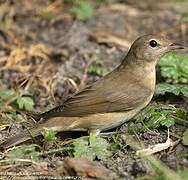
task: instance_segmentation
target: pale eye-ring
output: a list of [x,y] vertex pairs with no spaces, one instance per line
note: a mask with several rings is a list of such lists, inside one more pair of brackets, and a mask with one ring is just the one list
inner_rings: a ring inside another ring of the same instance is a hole
[[155,47],[159,44],[154,40],[151,40],[149,43],[150,46],[154,48]]

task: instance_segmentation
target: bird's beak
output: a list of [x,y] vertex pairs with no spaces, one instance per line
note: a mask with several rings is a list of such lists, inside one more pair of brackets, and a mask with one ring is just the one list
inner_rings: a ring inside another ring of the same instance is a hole
[[180,45],[182,44],[175,43],[173,43],[169,45],[168,49],[170,50],[183,49],[184,49],[184,46]]

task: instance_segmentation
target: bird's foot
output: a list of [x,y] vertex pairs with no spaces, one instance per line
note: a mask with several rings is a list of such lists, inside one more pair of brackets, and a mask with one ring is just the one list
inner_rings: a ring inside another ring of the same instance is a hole
[[99,134],[99,136],[110,136],[116,134],[115,130],[114,132],[104,132]]
[[96,136],[100,134],[100,130],[98,129],[93,129],[89,130],[89,135],[93,135]]

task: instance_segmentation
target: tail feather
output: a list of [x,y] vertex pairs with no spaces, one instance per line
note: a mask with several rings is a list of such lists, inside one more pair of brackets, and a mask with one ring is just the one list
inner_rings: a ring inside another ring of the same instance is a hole
[[24,133],[20,133],[22,134],[19,134],[9,138],[0,144],[0,147],[4,149],[7,149],[11,147],[15,146],[24,142],[32,138],[31,137],[31,136],[28,135]]
[[29,130],[29,132],[27,131],[25,131],[21,133],[9,138],[4,141],[5,142],[0,143],[0,148],[5,149],[7,149],[14,146],[24,143],[24,142],[29,140],[33,138],[32,137],[38,136],[39,135],[41,131],[41,127],[40,126]]
[[37,123],[37,125],[29,130],[29,132],[27,131],[25,131],[22,133],[9,138],[0,144],[0,148],[6,149],[17,145],[22,143],[30,139],[32,139],[32,137],[35,137],[41,134],[41,132],[45,127],[53,130],[57,132],[62,131],[75,129],[76,125],[77,127],[77,122],[73,119],[68,121],[66,118],[61,117],[57,117],[46,121],[45,122]]

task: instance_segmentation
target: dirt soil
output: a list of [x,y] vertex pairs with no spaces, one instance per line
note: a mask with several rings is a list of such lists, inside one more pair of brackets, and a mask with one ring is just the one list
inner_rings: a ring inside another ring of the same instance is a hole
[[[94,8],[94,15],[85,22],[79,21],[68,12],[68,5],[61,3],[61,1],[41,1],[15,1],[1,3],[1,8],[6,12],[7,7],[10,9],[6,15],[0,14],[1,22],[3,20],[6,31],[1,31],[0,49],[1,69],[0,73],[1,79],[1,88],[15,88],[26,87],[33,95],[35,103],[35,111],[40,112],[45,111],[59,104],[68,96],[82,88],[87,84],[92,82],[99,78],[99,76],[87,74],[87,66],[97,59],[102,60],[108,72],[118,65],[126,54],[131,43],[139,36],[145,34],[162,34],[167,36],[173,40],[188,45],[188,31],[183,30],[185,25],[180,23],[181,14],[186,11],[188,6],[188,2],[154,1],[133,1],[120,1],[123,3],[110,3],[98,5],[92,1],[92,5]],[[99,162],[115,174],[115,179],[134,179],[146,174],[152,174],[148,164],[141,159],[135,156],[134,151],[128,145],[118,150],[109,160]],[[8,56],[13,48],[18,47],[24,47],[28,48],[37,44],[43,44],[46,51],[47,57],[27,60],[21,64],[29,67],[26,70],[17,66],[13,66],[8,69],[3,69],[4,64],[3,59]],[[175,170],[188,169],[188,158],[179,154],[186,154],[188,150],[185,146],[178,144],[174,149],[163,151],[155,155],[160,159],[169,167]],[[45,159],[39,165],[24,165],[8,167],[5,169],[9,171],[39,172],[41,171],[47,174],[53,174],[57,168],[63,163],[65,157],[61,154],[43,158]],[[145,147],[149,145],[165,142],[167,138],[167,129],[157,129],[156,132],[138,133],[138,137]],[[1,140],[22,130],[20,123],[10,122],[11,126],[8,131],[3,129],[0,134]],[[185,128],[177,125],[170,129],[172,139],[176,139],[182,136]],[[124,145],[128,141],[124,135],[128,125],[124,125],[116,130],[120,135],[120,140]],[[112,36],[117,38],[117,41],[111,40]],[[53,3],[53,7],[49,6]],[[46,13],[49,9],[49,14]]]

